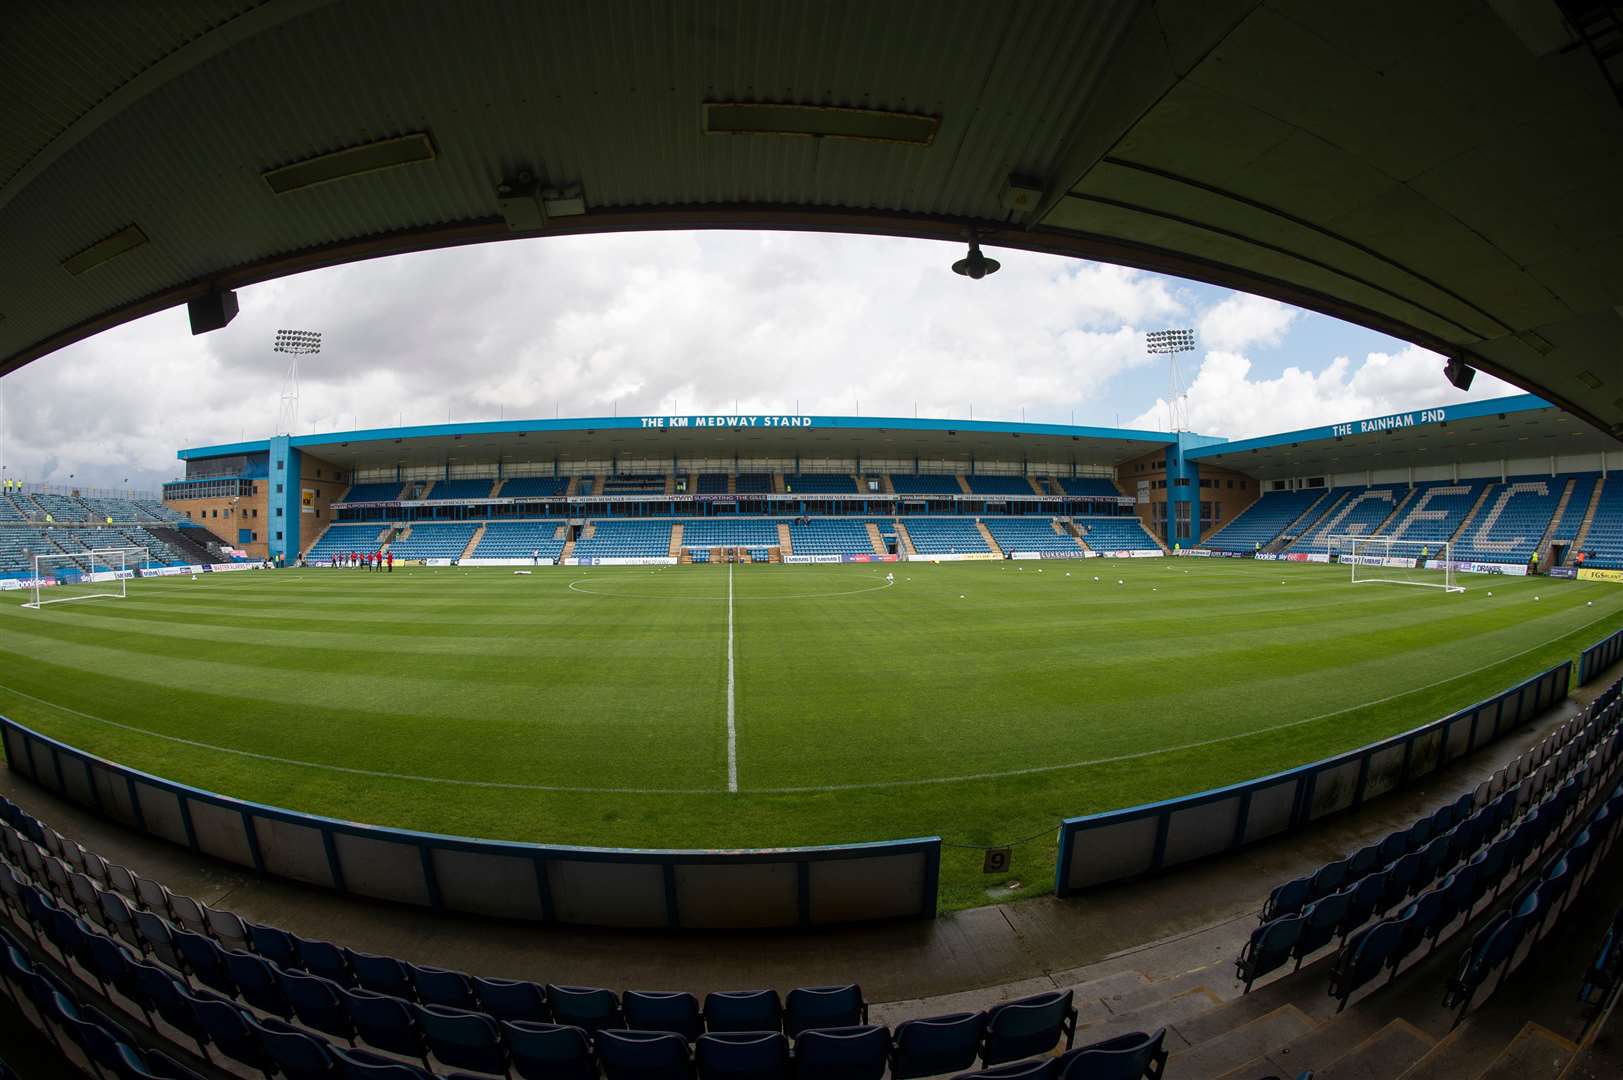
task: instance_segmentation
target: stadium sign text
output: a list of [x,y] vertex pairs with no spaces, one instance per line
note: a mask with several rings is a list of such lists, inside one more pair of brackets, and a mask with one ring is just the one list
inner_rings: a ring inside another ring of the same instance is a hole
[[766,415],[736,416],[699,415],[695,416],[641,416],[641,427],[646,429],[691,428],[808,428],[813,426],[811,416]]
[[1378,432],[1411,427],[1421,424],[1437,423],[1446,420],[1446,409],[1436,408],[1398,414],[1351,423],[1332,425],[1333,435],[1337,437]]

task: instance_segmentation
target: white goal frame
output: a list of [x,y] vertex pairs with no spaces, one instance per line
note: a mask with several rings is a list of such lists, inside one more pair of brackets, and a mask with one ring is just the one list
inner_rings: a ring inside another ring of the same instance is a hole
[[[1349,567],[1351,584],[1380,583],[1438,588],[1447,593],[1463,593],[1466,589],[1457,583],[1451,542],[1446,540],[1413,540],[1380,536],[1345,535],[1326,538],[1327,553]],[[1390,574],[1390,570],[1408,568],[1425,571],[1429,562],[1438,563],[1441,580],[1412,579]]]
[[[132,547],[87,550],[82,552],[39,554],[34,555],[34,572],[32,584],[32,600],[23,604],[25,608],[39,610],[49,604],[99,598],[126,599],[131,555],[140,555],[136,564],[144,567],[150,564],[150,553],[147,548]],[[67,565],[82,573],[81,560],[90,560],[92,568],[99,564],[105,566],[112,575],[111,579],[96,583],[106,585],[106,591],[86,592],[75,592],[65,595],[50,595],[58,586],[44,584],[52,567]]]

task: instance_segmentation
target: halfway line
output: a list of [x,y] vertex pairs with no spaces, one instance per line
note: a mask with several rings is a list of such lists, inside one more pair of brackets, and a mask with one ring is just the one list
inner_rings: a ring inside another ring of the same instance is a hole
[[728,780],[728,791],[735,794],[738,790],[735,713],[734,634],[733,582],[733,563],[728,563],[727,622],[727,668],[726,713]]

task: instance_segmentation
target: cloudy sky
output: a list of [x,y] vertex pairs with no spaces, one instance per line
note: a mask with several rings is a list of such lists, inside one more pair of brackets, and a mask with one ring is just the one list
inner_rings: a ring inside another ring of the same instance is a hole
[[1517,391],[1480,373],[1469,396],[1453,390],[1441,376],[1441,358],[1384,335],[1244,294],[1112,266],[998,249],[1003,272],[977,283],[947,272],[962,249],[933,242],[810,234],[695,232],[564,238],[492,244],[355,264],[241,290],[241,314],[226,330],[191,338],[184,308],[164,312],[61,351],[3,379],[5,475],[15,479],[148,488],[177,475],[179,447],[266,437],[276,425],[286,366],[268,348],[277,327],[320,329],[324,351],[301,366],[300,431],[504,418],[741,411],[1017,419],[1165,429],[1168,367],[1143,355],[1144,330],[1193,325],[1200,349],[1181,358],[1192,429],[1236,438]]

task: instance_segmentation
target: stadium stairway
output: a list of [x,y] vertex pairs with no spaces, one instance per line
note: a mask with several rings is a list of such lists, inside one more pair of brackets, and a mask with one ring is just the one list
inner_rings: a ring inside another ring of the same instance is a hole
[[1478,497],[1468,510],[1457,529],[1449,536],[1448,540],[1452,550],[1457,550],[1467,530],[1474,522],[1482,509],[1502,486],[1495,482],[1490,482],[1484,486]]
[[179,528],[156,525],[147,525],[147,531],[153,536],[171,547],[187,562],[200,565],[216,561],[214,557],[203,547],[184,535],[185,530]]
[[1002,558],[1005,554],[992,535],[985,523],[979,519],[975,521],[976,527],[990,551],[998,558]]
[[1566,512],[1577,485],[1576,479],[1568,478],[1556,507],[1546,528],[1539,540],[1536,549],[1541,552],[1548,552],[1551,541],[1557,530]]
[[1265,550],[1277,551],[1301,534],[1322,516],[1330,500],[1331,492],[1327,489],[1294,520],[1285,527],[1280,536],[1272,543],[1265,546]]
[[1385,535],[1387,530],[1404,521],[1409,505],[1414,501],[1423,488],[1417,485],[1410,485],[1401,498],[1397,500],[1391,512],[1374,527],[1366,532],[1367,536],[1376,537]]
[[873,551],[877,555],[887,554],[887,551],[877,524],[871,521],[866,524],[866,529]]
[[1574,553],[1585,550],[1584,546],[1602,500],[1602,493],[1610,478],[1603,476],[1597,479],[1587,510],[1570,549]]
[[917,553],[905,525],[899,519],[895,525],[897,537],[901,552],[911,557],[916,557]]
[[670,556],[679,558],[684,554],[682,541],[683,537],[683,522],[675,522],[672,527],[669,549]]
[[481,522],[460,554],[459,559],[469,558],[482,540],[486,532],[487,523]]
[[793,554],[790,530],[788,524],[781,521],[777,523],[778,543],[780,558],[789,556]]

